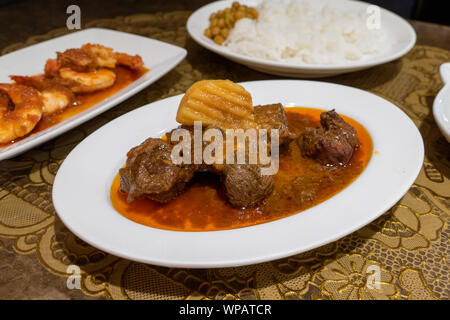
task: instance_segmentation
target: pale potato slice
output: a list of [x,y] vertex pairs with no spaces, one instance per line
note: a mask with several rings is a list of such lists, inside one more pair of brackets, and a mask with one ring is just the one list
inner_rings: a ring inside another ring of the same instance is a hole
[[229,80],[204,80],[195,83],[187,90],[179,106],[176,119],[180,123],[186,125],[193,125],[195,121],[201,121],[203,126],[214,125],[222,129],[233,128],[248,128],[255,127],[256,123],[254,122],[252,97],[243,87]]

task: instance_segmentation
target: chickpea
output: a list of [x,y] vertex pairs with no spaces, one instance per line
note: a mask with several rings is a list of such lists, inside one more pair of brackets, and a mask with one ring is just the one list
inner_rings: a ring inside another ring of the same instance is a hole
[[211,14],[209,18],[210,23],[209,27],[204,30],[204,35],[209,38],[213,39],[214,42],[220,45],[224,42],[229,35],[231,30],[239,19],[245,18],[256,19],[258,18],[258,12],[255,8],[244,5],[238,4],[240,2],[234,1],[231,7],[223,9]]
[[249,11],[253,19],[257,19],[259,15],[258,11],[254,8],[250,8]]
[[222,28],[224,29],[221,29],[221,33],[220,33],[223,37],[225,39],[228,37],[230,30],[226,28]]
[[237,11],[235,14],[235,19],[237,20],[241,19],[245,17],[245,14],[241,11]]
[[231,27],[233,26],[235,21],[234,22],[234,17],[230,16],[227,16],[225,19],[225,23],[226,27],[230,28]]
[[214,38],[214,42],[219,45],[222,45],[225,40],[222,36],[218,35],[217,34]]
[[206,37],[211,38],[212,38],[212,33],[210,28],[206,28],[208,29],[205,29],[204,34]]
[[220,33],[220,28],[218,27],[213,27],[211,30],[212,35],[216,36],[217,35]]

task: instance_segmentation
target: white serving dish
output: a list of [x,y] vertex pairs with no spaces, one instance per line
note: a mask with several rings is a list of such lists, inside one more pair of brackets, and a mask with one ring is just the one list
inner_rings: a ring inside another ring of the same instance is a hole
[[433,115],[438,126],[445,138],[450,142],[450,63],[445,63],[440,66],[440,72],[444,85],[436,97],[433,104]]
[[[187,29],[192,39],[205,48],[236,62],[265,73],[287,77],[302,78],[313,78],[324,77],[361,70],[392,61],[397,59],[406,54],[414,45],[416,41],[416,33],[410,24],[405,20],[399,16],[385,9],[380,8],[380,16],[381,26],[390,38],[391,46],[388,51],[381,55],[371,59],[344,64],[336,65],[305,64],[307,63],[298,64],[268,60],[235,53],[225,47],[216,44],[210,39],[204,36],[203,32],[209,25],[209,18],[210,14],[224,8],[230,7],[234,0],[223,0],[214,2],[206,5],[195,11],[189,18],[187,22]],[[320,5],[324,3],[329,3],[343,11],[350,12],[365,12],[370,4],[361,1],[339,0],[302,0],[311,3],[311,5]],[[263,0],[243,0],[239,3],[251,6],[257,6]]]
[[291,80],[272,80],[241,83],[252,95],[255,105],[281,102],[284,106],[305,106],[323,109],[335,108],[337,112],[355,119],[366,128],[372,137],[374,154],[363,173],[350,185],[336,195],[324,202],[307,210],[279,220],[249,227],[222,231],[192,232],[169,231],[148,227],[129,220],[116,211],[110,202],[110,189],[113,180],[126,160],[126,152],[149,137],[158,137],[179,125],[175,118],[181,95],[161,100],[132,111],[110,122],[90,135],[71,152],[60,167],[55,179],[53,189],[53,202],[56,210],[63,223],[76,235],[91,245],[114,255],[141,262],[171,267],[207,268],[246,265],[282,258],[316,248],[348,235],[376,219],[394,205],[408,190],[416,178],[422,166],[424,155],[423,141],[418,129],[406,114],[393,104],[371,93],[350,87],[322,82]]
[[0,160],[8,159],[39,145],[89,120],[102,113],[142,90],[174,68],[187,54],[185,49],[156,40],[128,33],[98,28],[90,28],[36,44],[13,52],[0,57],[0,83],[11,83],[9,75],[30,75],[42,73],[47,59],[56,57],[56,52],[79,47],[87,43],[97,43],[111,47],[116,51],[131,54],[138,54],[143,58],[144,66],[151,70],[134,82],[103,101],[76,115],[47,129],[27,137],[9,146],[0,148]]

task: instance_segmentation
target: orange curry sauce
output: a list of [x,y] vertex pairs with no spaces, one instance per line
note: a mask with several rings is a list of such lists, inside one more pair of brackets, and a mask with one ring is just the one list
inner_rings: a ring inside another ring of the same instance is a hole
[[150,70],[145,67],[138,71],[129,69],[124,67],[119,66],[112,70],[116,73],[116,81],[111,87],[90,93],[82,94],[77,94],[73,104],[62,110],[49,115],[44,115],[42,118],[31,132],[25,136],[17,139],[6,144],[0,144],[0,148],[8,146],[29,136],[42,131],[69,118],[86,110],[109,97],[133,82],[149,71]]
[[[189,184],[185,192],[167,204],[163,204],[147,199],[140,199],[128,204],[126,200],[126,194],[120,191],[120,178],[118,174],[114,180],[111,189],[111,200],[115,209],[124,216],[135,222],[155,228],[180,231],[210,231],[239,228],[264,223],[289,216],[321,203],[341,191],[355,180],[361,173],[369,162],[373,152],[372,140],[365,128],[354,120],[347,117],[342,117],[356,129],[361,145],[354,154],[349,164],[344,167],[329,167],[318,164],[315,160],[302,157],[296,141],[292,141],[289,146],[289,150],[280,153],[279,171],[275,176],[275,187],[271,195],[261,204],[256,207],[239,209],[231,207],[222,195],[220,187],[220,178],[212,174],[197,174]],[[319,126],[319,115],[323,110],[304,108],[287,108],[286,112],[290,129],[295,132],[300,132],[306,127]]]

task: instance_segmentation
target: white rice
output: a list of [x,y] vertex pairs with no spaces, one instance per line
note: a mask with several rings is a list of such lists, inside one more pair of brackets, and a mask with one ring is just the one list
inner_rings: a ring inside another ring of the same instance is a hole
[[223,45],[233,52],[257,58],[294,63],[319,64],[344,64],[361,60],[366,60],[384,53],[389,47],[389,41],[382,29],[369,29],[367,25],[368,14],[366,12],[350,13],[341,11],[330,3],[319,7],[310,5],[302,0],[266,0],[256,7],[260,15],[257,20],[245,18],[238,21]]

